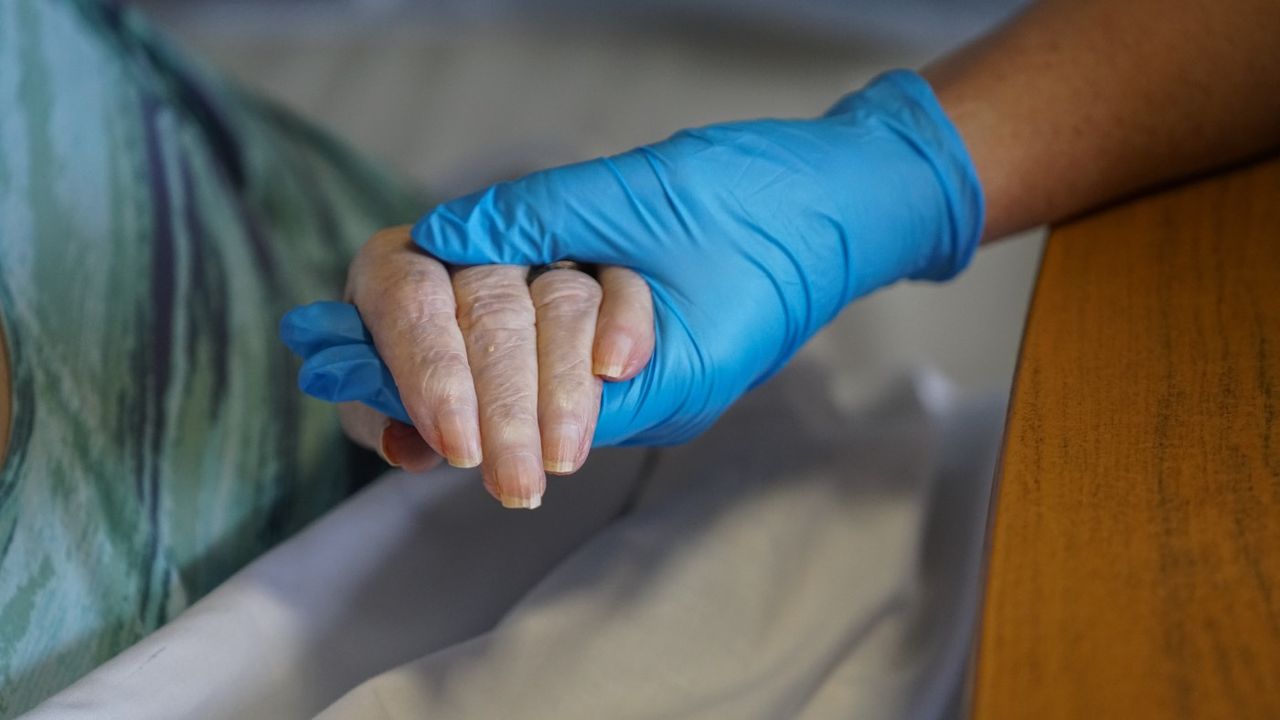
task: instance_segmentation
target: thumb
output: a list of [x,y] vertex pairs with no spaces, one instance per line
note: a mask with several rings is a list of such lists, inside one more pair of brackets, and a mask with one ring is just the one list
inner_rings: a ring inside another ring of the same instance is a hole
[[696,436],[714,421],[715,414],[701,413],[686,414],[681,412],[680,401],[685,393],[662,386],[658,381],[663,372],[652,363],[631,381],[603,383],[600,412],[593,440],[593,447],[624,446],[666,446],[685,442]]
[[717,391],[714,373],[708,373],[712,361],[698,349],[687,327],[661,295],[655,298],[654,320],[658,346],[645,368],[630,380],[603,383],[600,409],[593,442],[593,446],[657,446],[677,444],[690,440],[712,424],[725,404],[713,400],[725,392]]
[[651,166],[640,157],[643,149],[610,158],[603,158],[535,173],[513,181],[501,183],[441,205],[421,219],[412,230],[413,241],[424,251],[445,262],[458,265],[501,264],[540,265],[562,260],[638,267],[645,259],[643,238],[662,237],[660,213],[654,213],[653,192],[662,190]]

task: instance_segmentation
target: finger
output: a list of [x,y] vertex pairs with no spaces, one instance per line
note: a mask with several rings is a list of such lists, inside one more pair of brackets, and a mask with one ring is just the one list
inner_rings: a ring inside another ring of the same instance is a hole
[[536,313],[538,374],[538,411],[544,467],[546,471],[566,475],[578,469],[588,453],[599,409],[601,381],[592,374],[592,347],[601,295],[600,285],[590,276],[575,269],[558,269],[539,275],[529,287]]
[[498,487],[504,507],[538,508],[545,488],[537,413],[537,383],[538,379],[535,314],[526,282],[526,268],[497,265],[465,268],[456,272],[453,279],[458,305],[458,322],[464,337],[478,401],[484,476]]
[[453,466],[470,467],[480,464],[481,454],[476,398],[462,335],[458,327],[451,281],[444,265],[412,246],[405,226],[377,233],[363,248],[352,265],[348,291],[394,379],[405,410],[425,441]]
[[379,440],[379,453],[391,466],[400,467],[411,472],[421,472],[435,467],[443,459],[423,439],[415,427],[389,418]]
[[357,444],[374,451],[392,467],[400,467],[412,472],[425,471],[437,465],[441,459],[425,442],[413,426],[395,420],[361,403],[348,402],[339,404],[338,409],[341,426],[349,438]]
[[379,453],[385,461],[386,456],[381,447],[383,432],[391,422],[391,418],[359,402],[344,402],[337,405],[340,423],[347,437],[360,446]]
[[367,343],[371,340],[355,307],[348,303],[326,301],[313,303],[292,309],[281,320],[280,335],[285,344],[296,354],[305,359],[326,348],[342,345]]
[[648,283],[637,273],[623,267],[607,266],[600,270],[598,281],[604,292],[595,333],[593,372],[609,380],[623,380],[633,378],[649,361],[653,352],[655,341],[652,294]]
[[328,402],[340,402],[359,401],[382,413],[406,422],[410,420],[401,401],[391,374],[373,346],[368,344],[354,344],[328,348],[311,355],[301,366],[298,377],[300,389],[307,394]]

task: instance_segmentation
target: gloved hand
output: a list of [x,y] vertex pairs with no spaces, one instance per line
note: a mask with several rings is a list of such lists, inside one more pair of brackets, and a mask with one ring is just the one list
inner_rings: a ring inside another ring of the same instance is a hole
[[[817,119],[746,121],[683,131],[664,141],[615,156],[537,173],[439,206],[413,227],[413,240],[429,254],[454,265],[499,264],[537,265],[561,259],[629,267],[639,272],[652,287],[657,338],[654,356],[647,367],[631,381],[606,384],[594,444],[667,444],[685,441],[706,428],[741,394],[768,378],[850,301],[902,278],[948,280],[967,265],[979,241],[983,224],[982,192],[966,148],[925,81],[908,70],[886,73]],[[370,385],[370,401],[387,389]]]
[[546,489],[546,474],[570,474],[579,468],[591,450],[603,383],[629,380],[648,363],[654,344],[652,297],[647,281],[629,269],[602,265],[593,277],[571,264],[531,275],[526,266],[486,265],[450,269],[414,245],[407,225],[375,232],[350,263],[344,303],[316,303],[290,311],[281,322],[281,337],[305,360],[299,377],[306,392],[334,401],[363,401],[340,404],[337,413],[350,440],[379,452],[389,463],[415,472],[427,469],[443,458],[456,467],[480,466],[482,483],[506,507],[537,508]]

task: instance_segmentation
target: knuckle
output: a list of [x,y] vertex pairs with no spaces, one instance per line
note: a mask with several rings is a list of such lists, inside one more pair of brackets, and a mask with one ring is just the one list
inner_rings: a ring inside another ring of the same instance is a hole
[[419,327],[426,329],[437,329],[457,323],[457,310],[452,298],[446,293],[428,290],[429,282],[425,282],[417,288],[400,288],[388,296],[387,300],[391,307],[393,315],[401,319],[405,325]]
[[353,262],[353,268],[359,265],[378,262],[382,257],[391,252],[412,246],[409,226],[403,225],[381,229],[374,233],[358,250]]
[[525,287],[524,279],[527,272],[524,267],[512,265],[479,265],[457,269],[452,276],[455,287],[464,295],[478,294],[487,290],[502,289],[514,291]]
[[465,351],[461,348],[436,344],[422,348],[421,361],[424,366],[439,372],[454,374],[464,373],[468,371],[469,367]]
[[541,410],[545,414],[555,416],[576,415],[584,415],[598,394],[598,382],[591,377],[576,373],[570,376],[554,378],[550,391],[540,398],[542,402]]
[[376,314],[378,334],[390,341],[417,351],[422,348],[429,348],[438,345],[442,329],[447,328],[449,323],[456,322],[454,312],[424,307],[419,304],[411,304],[403,307],[391,306],[387,311]]
[[432,349],[427,351],[421,360],[422,372],[419,386],[421,394],[435,405],[459,404],[462,400],[470,395],[468,386],[470,382],[469,369],[465,353],[455,349]]
[[400,326],[428,321],[437,323],[443,319],[452,320],[457,310],[452,294],[441,269],[432,266],[433,261],[415,258],[407,262],[352,263],[352,279],[348,282],[348,294],[361,312],[378,322],[395,323]]
[[558,363],[549,378],[551,385],[556,388],[576,383],[580,384],[595,377],[591,372],[592,364],[589,354],[585,356],[580,356]]
[[646,298],[625,298],[615,303],[610,303],[610,310],[607,314],[607,322],[617,326],[642,330],[652,326],[653,318],[653,308]]
[[480,291],[458,311],[458,321],[460,329],[467,334],[485,334],[503,331],[521,331],[532,329],[534,325],[535,313],[527,293],[503,288],[494,288]]
[[651,292],[647,284],[641,284],[643,285],[627,287],[614,294],[620,306],[635,310],[642,310],[649,311],[652,306],[652,297]]
[[601,278],[611,291],[624,292],[634,292],[642,289],[647,290],[649,286],[646,280],[638,273],[628,268],[619,266],[611,266],[601,270]]
[[375,232],[364,247],[374,250],[407,246],[411,244],[411,227],[407,225],[399,225],[381,229]]
[[410,415],[417,420],[429,421],[437,417],[445,410],[474,407],[469,387],[456,374],[440,372],[438,368],[431,368],[418,375],[414,393],[403,392],[402,396]]
[[537,278],[531,288],[537,310],[562,309],[569,311],[578,311],[597,307],[603,296],[603,291],[595,279],[581,272],[574,270],[554,270]]
[[525,432],[530,426],[536,426],[536,414],[533,408],[533,402],[532,393],[525,391],[512,394],[486,403],[483,409],[484,414],[493,428],[512,434]]
[[536,357],[535,340],[532,322],[518,325],[496,318],[491,318],[465,331],[468,345],[472,353],[478,356],[477,367],[492,368],[506,367],[522,364],[522,356]]

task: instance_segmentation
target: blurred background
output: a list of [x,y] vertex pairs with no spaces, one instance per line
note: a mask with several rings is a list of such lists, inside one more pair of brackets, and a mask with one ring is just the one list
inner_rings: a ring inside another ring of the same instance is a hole
[[[815,115],[883,69],[918,66],[993,25],[1015,10],[1020,0],[660,0],[622,2],[571,0],[148,0],[139,3],[189,51],[299,113],[442,198],[532,170],[623,150],[662,138],[683,127],[751,117]],[[906,367],[934,366],[969,393],[1008,389],[1043,236],[1038,230],[984,249],[968,272],[950,285],[903,284],[855,304],[804,351],[833,372],[832,389],[838,404],[858,405]]]

